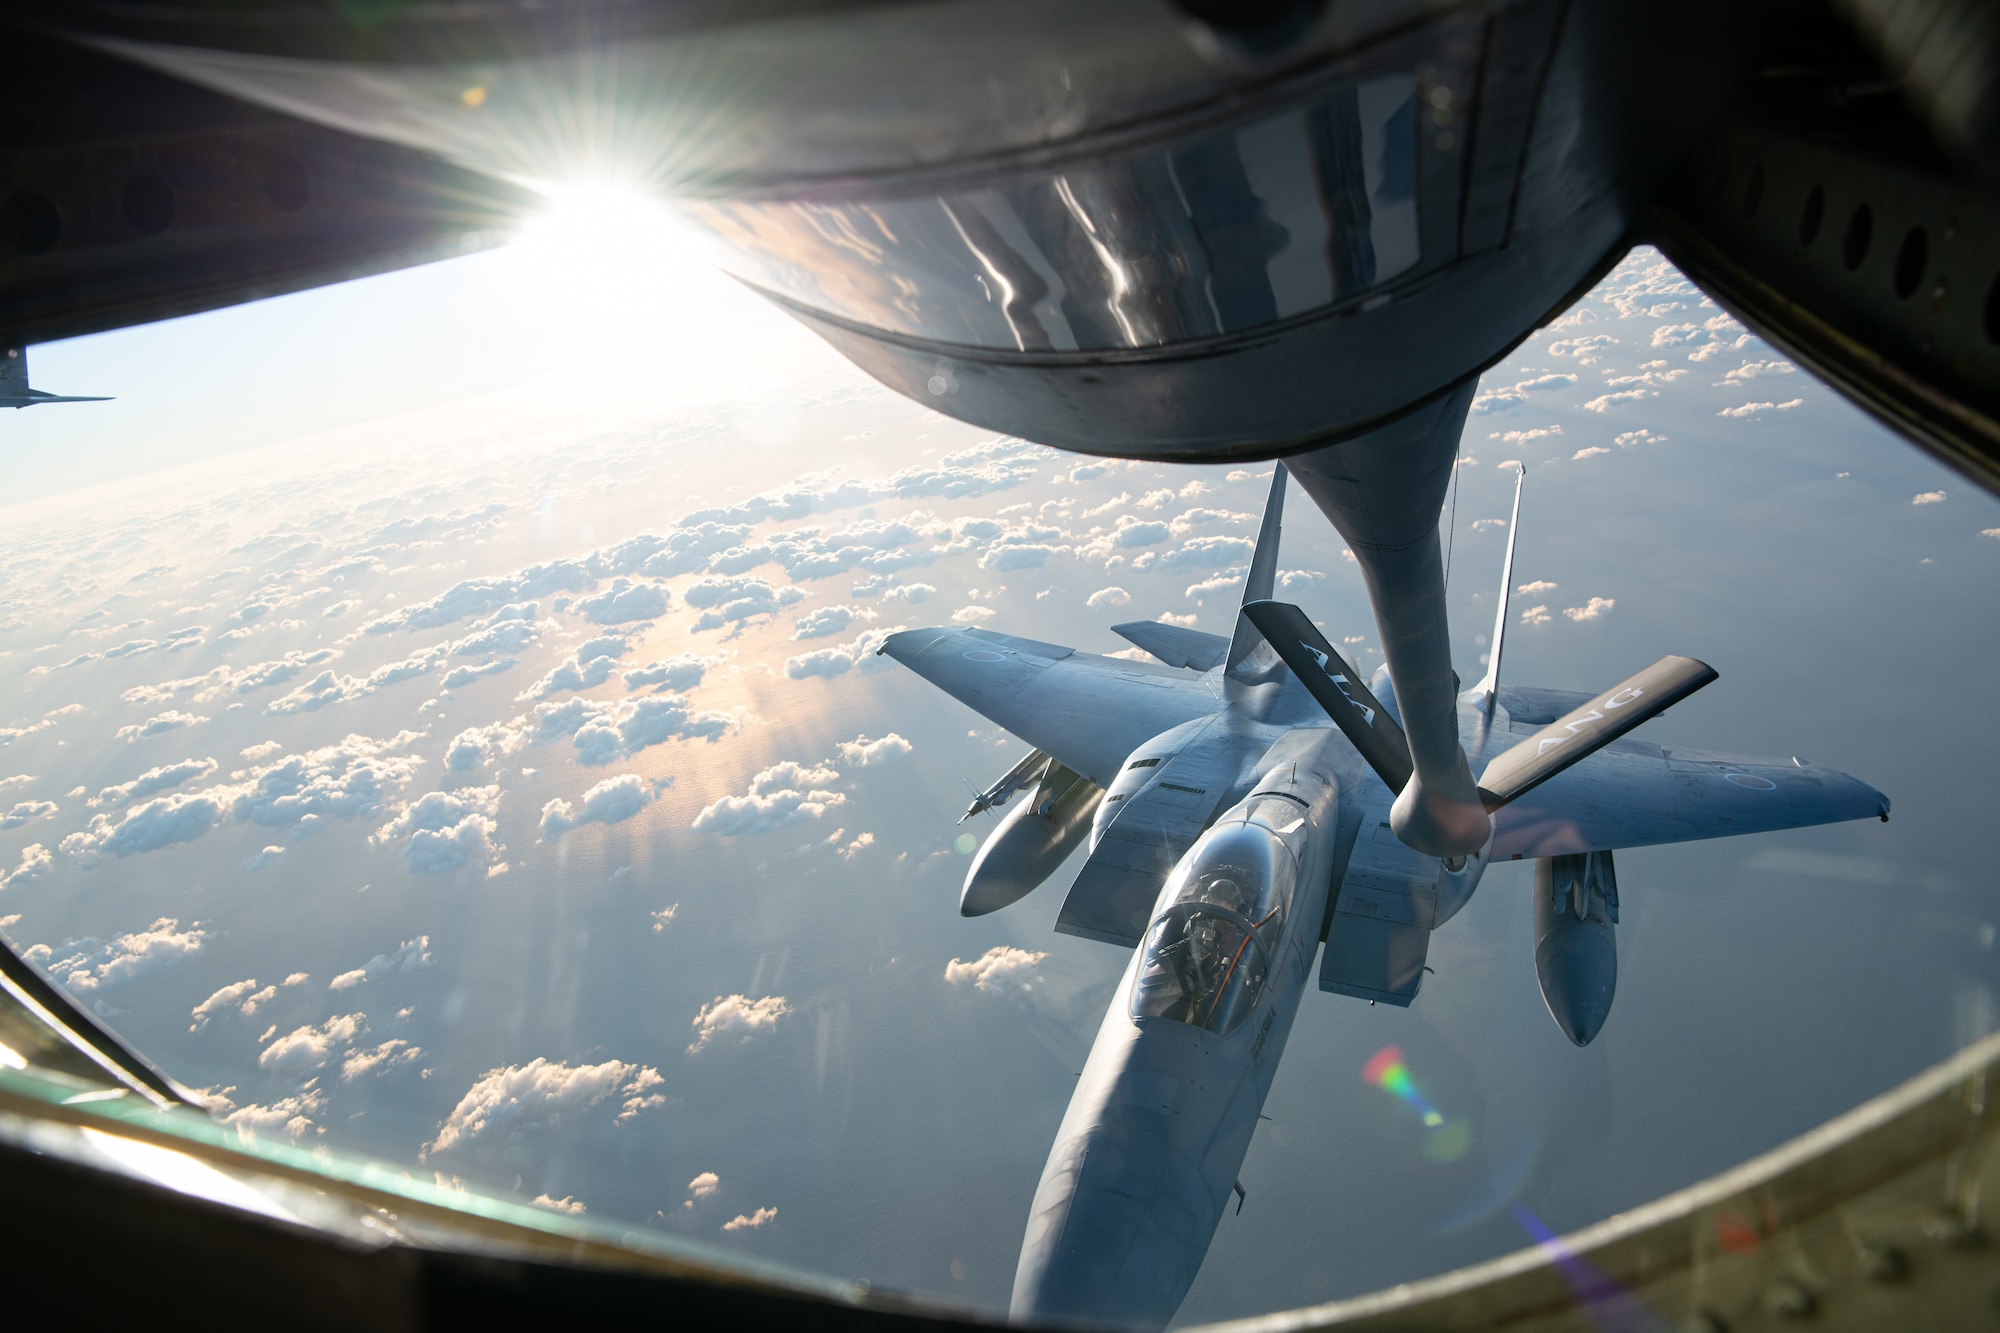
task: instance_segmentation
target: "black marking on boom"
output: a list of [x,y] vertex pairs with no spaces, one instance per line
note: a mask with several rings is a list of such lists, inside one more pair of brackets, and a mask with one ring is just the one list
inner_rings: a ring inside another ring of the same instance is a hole
[[1391,791],[1400,793],[1413,772],[1407,740],[1396,722],[1363,684],[1359,674],[1320,633],[1307,616],[1295,605],[1266,599],[1244,605],[1242,612],[1323,708]]

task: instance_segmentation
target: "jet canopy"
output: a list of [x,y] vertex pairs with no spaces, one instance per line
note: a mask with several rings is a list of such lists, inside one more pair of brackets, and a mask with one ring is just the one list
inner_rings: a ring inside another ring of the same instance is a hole
[[1306,820],[1303,806],[1287,797],[1255,797],[1247,813],[1214,828],[1190,853],[1169,883],[1169,901],[1150,929],[1130,1011],[1135,1020],[1166,1019],[1203,1027],[1222,1035],[1238,1027],[1254,1008],[1273,961],[1296,884],[1299,862],[1289,842],[1297,838]]

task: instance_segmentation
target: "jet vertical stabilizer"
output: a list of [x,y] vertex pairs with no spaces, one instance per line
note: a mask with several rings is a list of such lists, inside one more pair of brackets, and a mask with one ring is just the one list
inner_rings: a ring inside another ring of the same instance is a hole
[[1525,465],[1518,465],[1517,484],[1509,527],[1509,535],[1485,674],[1474,688],[1480,707],[1491,716],[1498,687],[1504,636],[1508,621],[1515,552],[1518,540],[1521,496],[1525,480]]
[[[1282,516],[1287,474],[1286,466],[1282,462],[1274,464],[1272,485],[1253,554],[1240,605],[1244,606],[1271,599],[1275,588],[1276,565],[1281,536]],[[1265,641],[1261,633],[1240,610],[1234,625],[1226,666],[1232,671]]]
[[55,395],[30,388],[28,380],[26,346],[10,344],[6,348],[5,357],[0,359],[0,407],[21,408],[55,402],[109,401],[109,397]]

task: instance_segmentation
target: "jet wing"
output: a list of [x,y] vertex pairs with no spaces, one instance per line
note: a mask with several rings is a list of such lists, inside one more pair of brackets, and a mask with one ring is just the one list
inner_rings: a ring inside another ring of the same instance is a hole
[[1887,816],[1891,803],[1881,792],[1844,773],[1787,759],[1663,747],[1629,740],[1616,742],[1545,782],[1494,815],[1493,860],[1508,860],[1647,846]]
[[975,628],[935,628],[900,632],[884,640],[882,651],[973,710],[1101,786],[1108,786],[1133,750],[1164,730],[1217,710],[1219,702],[1200,676],[1148,663],[1077,652],[1073,649]]

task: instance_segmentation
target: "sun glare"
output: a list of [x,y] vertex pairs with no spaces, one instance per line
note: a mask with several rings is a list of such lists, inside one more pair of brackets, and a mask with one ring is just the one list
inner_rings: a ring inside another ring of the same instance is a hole
[[694,291],[717,281],[696,240],[668,204],[631,183],[604,181],[581,181],[542,186],[547,207],[525,220],[507,255],[518,279],[518,293],[555,335],[592,344],[606,337],[620,342],[655,341],[664,333],[684,337],[699,333],[683,310]]

